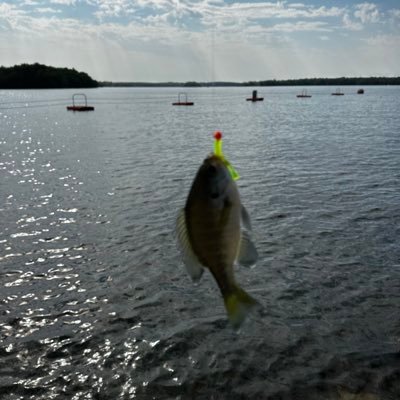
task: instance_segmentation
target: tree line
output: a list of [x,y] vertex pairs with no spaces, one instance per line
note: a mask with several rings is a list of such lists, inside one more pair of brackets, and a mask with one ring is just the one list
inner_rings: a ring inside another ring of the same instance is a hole
[[317,86],[338,85],[343,86],[350,85],[354,85],[358,86],[363,85],[400,85],[400,77],[341,77],[337,78],[310,78],[300,79],[278,80],[253,81],[245,83],[245,86]]
[[370,85],[400,85],[400,77],[350,77],[328,78],[310,78],[300,79],[278,80],[274,79],[270,80],[239,82],[220,81],[216,82],[198,82],[194,81],[184,82],[161,82],[157,83],[145,82],[98,82],[90,77],[86,72],[79,72],[74,69],[64,68],[57,68],[36,63],[34,64],[26,64],[16,65],[12,67],[0,67],[0,89],[29,89],[52,88],[89,88],[101,86],[108,87],[213,87],[234,86],[238,87],[243,86],[323,86],[332,85],[336,86],[355,85],[359,86]]
[[236,87],[251,86],[326,86],[331,85],[336,86],[357,85],[355,86],[374,85],[400,85],[400,77],[342,77],[338,78],[308,78],[300,79],[278,80],[265,80],[259,81],[237,82],[222,81],[214,82],[198,82],[194,81],[184,82],[162,82],[158,83],[142,82],[99,82],[100,86],[109,87],[221,87],[232,86]]
[[36,63],[34,64],[26,64],[16,65],[12,67],[0,67],[0,89],[33,89],[56,88],[89,88],[98,87],[98,82],[90,77],[86,72],[79,72],[74,69],[64,68],[56,68]]

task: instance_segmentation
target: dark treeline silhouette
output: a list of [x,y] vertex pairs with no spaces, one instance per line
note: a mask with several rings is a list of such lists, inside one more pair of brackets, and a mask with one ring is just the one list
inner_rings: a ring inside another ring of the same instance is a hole
[[355,85],[400,85],[400,77],[342,77],[338,78],[309,78],[301,79],[279,80],[250,81],[241,83],[235,82],[196,82],[192,81],[188,82],[162,82],[158,83],[142,82],[99,82],[100,86],[111,87],[212,87],[233,86],[237,87],[244,86],[323,86],[332,85],[336,86]]
[[348,85],[400,85],[400,77],[348,77],[350,78],[343,77],[338,78],[310,78],[300,79],[282,80],[278,80],[254,81],[245,83],[246,86],[314,86],[339,85],[343,86]]
[[271,80],[240,82],[226,82],[222,81],[214,82],[197,82],[193,81],[185,82],[160,82],[156,83],[148,82],[98,82],[94,80],[85,72],[79,72],[74,69],[64,68],[56,68],[36,63],[34,64],[26,64],[16,65],[12,67],[0,67],[0,88],[5,89],[76,88],[86,88],[102,86],[119,87],[213,87],[234,86],[238,87],[243,86],[321,86],[332,85],[336,86],[353,85],[400,85],[400,77],[360,77],[318,78],[313,78],[282,80]]
[[198,87],[221,86],[242,86],[242,83],[228,82],[197,82],[193,81],[187,82],[116,82],[104,81],[99,83],[99,85],[105,87]]
[[87,88],[98,87],[98,82],[94,80],[85,72],[79,72],[74,69],[64,68],[56,68],[36,63],[34,64],[26,64],[16,65],[12,67],[0,67],[0,88],[5,89],[31,89],[54,88]]

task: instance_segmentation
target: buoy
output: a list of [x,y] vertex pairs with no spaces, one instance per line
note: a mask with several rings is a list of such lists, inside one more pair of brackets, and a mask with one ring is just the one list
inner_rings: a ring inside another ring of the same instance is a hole
[[[67,106],[67,110],[72,111],[94,111],[94,107],[92,106],[88,106],[87,103],[87,98],[85,94],[81,93],[77,93],[72,96],[72,100],[73,104],[72,106]],[[85,104],[83,105],[76,105],[75,102],[75,97],[78,96],[83,96]]]
[[250,98],[248,98],[245,100],[254,102],[258,101],[262,101],[265,99],[262,97],[258,97],[257,94],[257,90],[253,90],[252,95],[252,97]]
[[337,88],[336,92],[331,93],[332,95],[339,96],[344,95],[344,93],[340,91],[340,88]]
[[297,98],[311,98],[312,96],[308,94],[306,89],[302,90],[301,94],[299,94],[298,93]]
[[[192,102],[187,101],[187,94],[185,93],[179,93],[178,96],[178,102],[171,103],[173,104],[171,105],[178,106],[192,106],[195,104]],[[185,100],[186,101],[181,101],[181,96],[184,96]]]

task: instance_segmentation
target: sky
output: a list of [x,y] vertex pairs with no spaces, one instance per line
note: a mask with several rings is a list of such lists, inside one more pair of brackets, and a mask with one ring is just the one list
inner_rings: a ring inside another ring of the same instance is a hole
[[126,82],[207,81],[232,81],[241,82],[255,80],[353,76],[400,76],[400,0],[386,0],[371,2],[345,0],[243,1],[221,0],[0,0],[0,65],[11,66],[16,64],[37,62],[51,66],[72,68],[86,72],[95,79],[102,81]]

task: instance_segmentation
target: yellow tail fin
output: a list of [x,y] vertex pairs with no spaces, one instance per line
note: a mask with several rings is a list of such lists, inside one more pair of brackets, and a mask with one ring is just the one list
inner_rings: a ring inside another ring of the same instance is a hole
[[256,306],[260,304],[242,289],[236,285],[229,292],[224,295],[224,299],[225,305],[229,319],[235,329],[238,329],[245,319],[249,312]]

